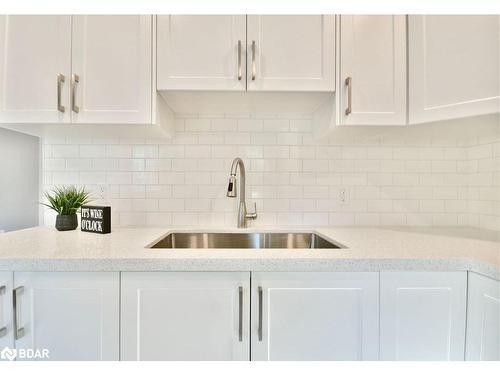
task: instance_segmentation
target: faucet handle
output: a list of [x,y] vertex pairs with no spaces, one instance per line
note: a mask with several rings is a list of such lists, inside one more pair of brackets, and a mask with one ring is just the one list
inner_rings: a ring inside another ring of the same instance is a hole
[[257,209],[256,202],[254,202],[254,212],[250,213],[248,213],[246,214],[246,218],[249,219],[255,220],[257,217]]

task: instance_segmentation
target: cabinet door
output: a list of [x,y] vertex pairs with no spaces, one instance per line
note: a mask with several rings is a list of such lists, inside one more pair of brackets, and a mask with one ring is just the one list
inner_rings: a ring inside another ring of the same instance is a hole
[[257,360],[378,360],[378,273],[326,273],[290,272],[270,273],[252,273],[252,359]]
[[247,85],[249,91],[335,91],[335,17],[331,15],[270,15],[264,16],[248,15],[247,20]]
[[12,318],[12,297],[11,297],[13,281],[13,272],[0,272],[0,350],[6,347],[10,348],[14,348],[14,342]]
[[119,273],[91,272],[86,273],[76,272],[16,272],[14,276],[14,285],[17,298],[17,328],[25,330],[16,341],[16,349],[49,350],[49,360],[119,360]]
[[249,360],[249,273],[215,272],[126,272],[122,274],[121,327],[121,359],[126,360]]
[[500,17],[496,15],[480,16],[465,15],[455,16],[443,15],[435,16],[409,16],[409,78],[410,122],[415,123],[457,118],[498,112],[500,108],[499,93],[500,88],[499,79],[500,64],[499,59],[499,21]]
[[246,86],[245,74],[246,70],[245,50],[246,32],[246,16],[216,15],[205,16],[197,15],[171,15],[169,16],[157,16],[157,46],[158,76],[157,85],[159,90],[227,90],[244,91]]
[[380,276],[380,352],[381,360],[464,360],[466,304],[466,272],[383,272]]
[[[69,86],[71,66],[71,16],[26,16],[0,16],[0,123],[39,123],[48,122],[53,123],[70,122],[69,95]],[[60,101],[61,107],[58,106],[58,89],[60,93]],[[64,78],[64,82],[59,82],[58,75]]]
[[113,123],[120,124],[137,123],[142,124],[151,123],[152,119],[152,16],[124,15],[118,16],[73,16],[72,62],[72,74],[78,76],[78,82],[72,79],[75,92],[75,99],[73,105],[79,107],[72,109],[72,123]]
[[466,360],[483,360],[500,361],[500,281],[495,280],[470,272],[469,273],[469,289],[466,350]]
[[340,124],[347,125],[406,125],[406,99],[407,95],[406,80],[406,17],[392,15],[346,16],[342,15],[340,19],[341,38],[340,45],[340,55],[339,110]]

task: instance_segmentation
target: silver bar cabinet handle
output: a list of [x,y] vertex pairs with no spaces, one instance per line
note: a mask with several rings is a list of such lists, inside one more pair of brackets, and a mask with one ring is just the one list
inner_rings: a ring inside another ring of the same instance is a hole
[[258,287],[258,340],[262,342],[263,332],[263,291],[262,287]]
[[241,81],[242,79],[242,54],[241,56],[242,50],[242,44],[241,40],[238,40],[238,80]]
[[255,62],[256,54],[256,44],[255,40],[253,40],[251,45],[252,55],[252,78],[251,76],[252,81],[255,81],[256,77],[256,60]]
[[23,292],[25,287],[21,286],[16,288],[15,288],[13,292],[13,303],[14,325],[14,332],[15,340],[17,340],[23,337],[24,335],[24,329],[23,327],[19,327],[19,320],[20,322],[18,304],[19,294]]
[[243,288],[241,285],[238,289],[239,299],[239,322],[238,329],[239,341],[242,342],[243,340]]
[[345,115],[350,115],[352,112],[352,76],[351,78],[350,76],[345,79],[345,85],[347,86],[348,94],[348,102],[347,107],[345,111]]
[[79,113],[79,108],[76,104],[76,87],[79,82],[79,76],[76,74],[72,74],[71,93],[71,103],[72,111],[76,113]]
[[[6,336],[7,332],[7,327],[5,326],[0,328],[0,338]],[[0,295],[4,294],[6,290],[6,286],[4,285],[5,286],[0,286]]]
[[66,112],[65,111],[65,108],[61,103],[62,87],[65,81],[65,77],[64,75],[59,73],[57,76],[57,110],[62,113]]

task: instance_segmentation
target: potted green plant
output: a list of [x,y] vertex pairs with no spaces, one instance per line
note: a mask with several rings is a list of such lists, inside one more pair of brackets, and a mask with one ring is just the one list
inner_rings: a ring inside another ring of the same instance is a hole
[[85,187],[79,188],[73,186],[63,187],[55,187],[51,193],[47,192],[45,194],[48,204],[44,203],[42,204],[54,210],[58,213],[55,226],[57,230],[62,231],[73,230],[78,227],[78,222],[77,213],[81,206],[90,202],[90,194],[86,191]]

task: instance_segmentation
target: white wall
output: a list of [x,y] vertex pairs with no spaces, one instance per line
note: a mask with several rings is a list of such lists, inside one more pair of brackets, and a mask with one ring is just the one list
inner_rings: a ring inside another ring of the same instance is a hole
[[30,227],[38,225],[39,213],[39,163],[40,155],[39,138],[29,136],[0,128],[0,230],[6,231]]
[[[203,117],[184,115],[176,121],[176,135],[172,140],[86,137],[45,138],[43,149],[43,188],[64,184],[86,184],[99,199],[103,190],[101,202],[108,202],[113,207],[113,225],[175,225],[234,226],[236,221],[237,200],[225,197],[231,161],[236,155],[243,158],[247,168],[247,198],[250,205],[257,203],[259,218],[253,225],[469,225],[498,230],[498,196],[494,191],[500,179],[498,166],[499,156],[498,117],[490,116],[450,122],[404,127],[377,127],[341,129],[328,139],[315,141],[312,136],[310,119],[241,116],[237,117]],[[477,204],[472,194],[477,187],[481,193],[488,192],[488,202]],[[485,158],[490,162],[477,162],[477,175],[469,159]],[[45,223],[53,226],[53,214],[46,212]],[[340,190],[347,192],[347,203],[339,202]],[[486,143],[486,151],[480,151]]]

